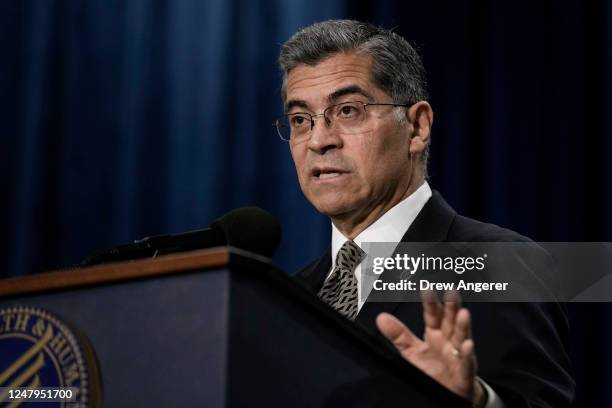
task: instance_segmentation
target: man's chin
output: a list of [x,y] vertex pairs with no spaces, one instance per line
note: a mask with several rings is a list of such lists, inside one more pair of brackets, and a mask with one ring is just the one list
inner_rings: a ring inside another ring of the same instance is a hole
[[352,195],[345,192],[331,191],[325,191],[314,189],[310,189],[309,194],[305,194],[306,197],[311,204],[321,213],[330,217],[340,217],[355,210],[359,205],[361,201],[354,194]]
[[336,200],[328,200],[330,201],[316,202],[311,202],[318,211],[323,214],[332,218],[336,217],[340,217],[351,211],[351,207]]

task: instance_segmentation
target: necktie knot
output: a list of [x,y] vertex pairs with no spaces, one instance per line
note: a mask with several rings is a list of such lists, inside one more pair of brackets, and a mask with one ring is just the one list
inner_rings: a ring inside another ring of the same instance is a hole
[[347,240],[342,246],[339,251],[337,255],[336,260],[335,267],[338,268],[346,269],[352,272],[356,267],[363,259],[365,253],[355,242],[351,240]]
[[362,260],[365,254],[357,244],[348,239],[343,245],[337,254],[334,269],[329,277],[324,283],[318,295],[320,299],[327,303],[343,315],[353,321],[358,312],[358,283],[353,271]]

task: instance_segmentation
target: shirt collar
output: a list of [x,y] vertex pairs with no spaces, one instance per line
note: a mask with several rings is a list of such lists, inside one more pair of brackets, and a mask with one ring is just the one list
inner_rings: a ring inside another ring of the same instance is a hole
[[[362,242],[399,242],[413,222],[426,203],[432,195],[432,191],[426,180],[417,190],[390,209],[358,235],[353,241],[362,248]],[[332,223],[332,266],[335,265],[336,257],[341,247],[347,239]]]

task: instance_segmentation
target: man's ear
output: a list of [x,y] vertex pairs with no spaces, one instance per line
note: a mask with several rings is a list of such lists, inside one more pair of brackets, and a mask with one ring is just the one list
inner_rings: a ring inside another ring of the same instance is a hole
[[410,147],[410,154],[422,154],[428,144],[429,145],[431,128],[433,121],[433,111],[429,103],[425,101],[419,101],[410,107],[407,112],[408,119],[412,126],[412,131]]

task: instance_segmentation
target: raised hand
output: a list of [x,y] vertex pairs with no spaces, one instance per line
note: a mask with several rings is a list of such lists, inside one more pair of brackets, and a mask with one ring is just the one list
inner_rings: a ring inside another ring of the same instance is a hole
[[399,320],[390,314],[382,313],[377,316],[376,323],[382,334],[393,343],[403,357],[412,364],[453,392],[469,400],[476,406],[483,406],[486,402],[486,394],[482,386],[476,379],[477,365],[474,342],[472,338],[470,313],[466,308],[462,308],[458,292],[446,292],[444,305],[439,302],[434,292],[422,292],[422,300],[424,312],[425,331],[422,339],[417,336]]

